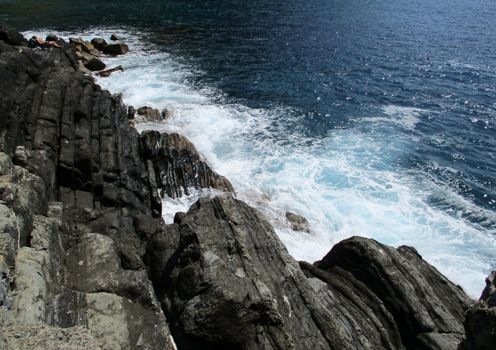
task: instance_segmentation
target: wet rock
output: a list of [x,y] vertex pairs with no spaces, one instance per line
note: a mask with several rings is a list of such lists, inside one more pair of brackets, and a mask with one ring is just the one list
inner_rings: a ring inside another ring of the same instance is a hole
[[167,119],[171,116],[171,112],[168,110],[164,108],[161,112],[162,119]]
[[82,51],[93,55],[98,54],[98,52],[95,52],[95,48],[92,43],[84,40],[80,38],[69,38],[69,41],[72,46]]
[[92,58],[83,65],[89,70],[92,71],[100,71],[106,68],[106,65],[100,60],[96,58]]
[[159,110],[151,107],[145,106],[144,106],[137,109],[137,113],[139,117],[140,117],[138,121],[143,122],[149,122],[160,121],[163,119],[161,114]]
[[309,233],[310,231],[309,223],[308,223],[307,219],[302,216],[295,214],[291,212],[286,212],[286,217],[291,226],[291,228],[295,231],[301,231]]
[[128,119],[134,119],[136,114],[136,110],[133,106],[129,106],[128,109]]
[[114,56],[128,53],[129,49],[128,45],[120,43],[116,44],[108,44],[107,46],[103,47],[102,52],[108,55],[114,55]]
[[115,34],[111,34],[110,39],[110,40],[115,41],[120,40],[120,38]]
[[107,77],[111,75],[113,73],[117,71],[124,71],[124,68],[121,65],[114,67],[110,69],[103,71],[102,71],[96,74],[102,77]]
[[[228,194],[213,198],[202,198],[185,213],[175,215],[175,224],[163,225],[160,193],[175,198],[188,194],[191,188],[213,188],[225,191],[233,191],[229,181],[212,170],[189,141],[180,135],[147,131],[140,134],[129,125],[129,116],[135,114],[123,105],[120,97],[103,90],[78,69],[77,57],[91,57],[94,49],[82,40],[72,39],[72,47],[59,50],[19,50],[2,41],[0,47],[0,202],[0,322],[2,341],[13,348],[62,348],[151,349],[175,349],[168,322],[180,349],[395,349],[455,349],[464,332],[461,322],[470,303],[464,293],[423,260],[414,249],[408,247],[392,248],[367,239],[355,238],[339,243],[318,264],[298,263],[289,255],[272,228],[257,211]],[[467,331],[466,349],[481,348],[493,341],[491,289],[490,285],[484,299],[469,310],[465,324]]]
[[496,305],[496,271],[492,271],[485,281],[486,285],[481,295],[479,300],[484,302],[485,303],[490,307],[495,307]]
[[94,38],[91,40],[91,44],[98,50],[101,51],[103,51],[104,47],[105,47],[108,45],[105,39],[101,38]]
[[58,42],[59,40],[58,36],[57,36],[54,34],[48,34],[45,39],[47,41],[51,41]]

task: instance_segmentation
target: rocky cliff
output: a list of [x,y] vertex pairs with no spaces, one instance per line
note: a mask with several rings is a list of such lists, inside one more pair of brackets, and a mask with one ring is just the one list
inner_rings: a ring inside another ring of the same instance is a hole
[[[127,109],[119,98],[102,89],[78,69],[75,53],[71,47],[35,50],[25,47],[25,40],[16,33],[0,27],[0,348],[11,349],[385,349],[456,349],[468,333],[462,349],[478,349],[492,339],[491,326],[486,330],[478,327],[480,320],[490,318],[494,329],[493,288],[486,293],[487,304],[474,306],[463,320],[471,302],[463,292],[422,259],[411,247],[391,248],[369,239],[354,237],[338,244],[320,261],[315,263],[297,262],[289,255],[272,228],[257,211],[235,198],[229,181],[212,170],[189,141],[179,135],[148,132],[139,135],[129,122]],[[165,225],[161,217],[161,196],[177,197],[196,187],[221,189],[227,193],[213,199],[202,198],[185,213],[177,213],[173,224]]]

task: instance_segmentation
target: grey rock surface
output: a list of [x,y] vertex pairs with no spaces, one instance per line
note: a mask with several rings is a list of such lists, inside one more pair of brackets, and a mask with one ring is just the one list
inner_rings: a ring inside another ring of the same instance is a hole
[[92,79],[77,70],[76,51],[93,56],[93,44],[73,38],[71,47],[34,51],[27,48],[12,49],[0,44],[0,109],[2,113],[0,125],[0,214],[3,218],[0,227],[0,300],[0,321],[2,329],[25,327],[33,334],[48,332],[47,339],[62,333],[60,343],[24,338],[20,344],[13,338],[6,339],[9,348],[70,347],[82,326],[102,349],[174,349],[166,320],[155,295],[142,259],[146,245],[146,236],[140,236],[134,226],[137,217],[162,226],[160,202],[153,201],[158,191],[150,182],[140,150],[139,134],[128,125],[127,112],[120,99],[101,89]]
[[[344,242],[329,253],[323,261],[314,266],[301,261],[300,266],[287,252],[268,223],[254,209],[228,195],[211,199],[200,199],[187,213],[150,241],[147,250],[147,260],[156,292],[171,323],[171,329],[181,349],[440,349],[455,349],[463,334],[463,314],[470,300],[459,289],[407,248],[396,249],[381,245],[371,239],[355,238]],[[383,289],[392,291],[393,299],[388,299],[388,295],[374,288],[373,281],[362,279],[355,271],[368,268],[384,273],[373,277]],[[354,246],[364,252],[356,261],[340,254],[344,246]],[[400,294],[412,286],[418,287],[417,296]],[[408,333],[418,325],[423,326],[416,334]],[[412,304],[419,312],[409,312],[408,302]],[[401,316],[396,313],[403,308],[406,312]],[[423,292],[427,298],[418,298]],[[387,252],[382,260],[376,259]],[[440,296],[447,292],[446,300]],[[385,279],[395,274],[395,278]]]

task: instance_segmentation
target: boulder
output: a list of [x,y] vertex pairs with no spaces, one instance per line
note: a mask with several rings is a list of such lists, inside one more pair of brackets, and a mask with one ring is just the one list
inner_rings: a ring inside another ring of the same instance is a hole
[[85,63],[84,66],[91,71],[100,71],[106,68],[106,65],[100,60],[96,58],[92,58]]
[[110,40],[115,41],[117,41],[121,39],[115,34],[111,34],[110,39]]
[[291,212],[286,212],[285,216],[290,224],[292,229],[295,231],[301,231],[309,233],[310,231],[309,223],[308,223],[307,219],[302,216],[295,214]]
[[[463,333],[462,320],[469,301],[460,289],[448,281],[408,247],[396,249],[379,244],[373,240],[357,237],[339,244],[316,266],[302,261],[299,265],[289,255],[272,228],[256,210],[227,194],[212,199],[202,198],[163,233],[159,233],[148,243],[146,257],[155,289],[164,309],[172,321],[171,329],[181,349],[217,348],[240,349],[456,349]],[[353,255],[355,250],[361,253],[362,260]],[[357,272],[362,270],[367,279]]]
[[59,40],[58,36],[57,36],[54,34],[48,34],[45,39],[47,41],[53,41],[58,42]]
[[95,52],[95,48],[91,42],[86,41],[81,38],[69,38],[69,41],[72,46],[82,51],[90,54],[94,54]]
[[402,246],[397,249],[383,245],[373,240],[361,237],[353,237],[337,244],[332,249],[322,260],[316,263],[316,267],[327,272],[337,268],[348,271],[358,280],[363,283],[382,301],[397,323],[403,343],[408,349],[427,348],[456,349],[463,337],[463,322],[465,313],[472,303],[460,287],[456,286],[443,276],[433,267],[423,260],[413,247]]
[[108,55],[115,55],[113,56],[125,54],[129,51],[128,45],[119,43],[117,44],[108,44],[107,46],[103,47],[102,52]]
[[105,47],[108,45],[105,39],[101,38],[93,38],[91,41],[91,43],[94,47],[100,51],[103,51],[104,47]]
[[151,107],[145,106],[144,106],[137,109],[137,113],[140,118],[139,122],[149,122],[160,121],[163,119],[161,114],[159,110]]

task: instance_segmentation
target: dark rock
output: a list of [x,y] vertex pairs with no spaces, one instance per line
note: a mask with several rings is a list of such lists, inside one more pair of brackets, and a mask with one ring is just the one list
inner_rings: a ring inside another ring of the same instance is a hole
[[382,300],[386,308],[393,316],[398,326],[402,340],[407,349],[415,349],[422,344],[421,348],[430,348],[455,349],[463,336],[464,331],[462,326],[465,313],[472,301],[466,296],[460,288],[449,281],[434,268],[423,260],[413,248],[404,246],[397,249],[382,245],[373,240],[359,237],[354,237],[337,244],[316,266],[320,269],[329,271],[336,267],[350,272],[355,278],[363,283]]
[[182,212],[177,212],[174,217],[174,223],[180,224],[182,220],[186,215],[186,213]]
[[[179,224],[170,225],[169,232],[157,236],[156,241],[150,241],[147,251],[147,256],[154,285],[165,312],[169,317],[171,327],[179,348],[184,349],[387,349],[403,349],[401,338],[391,315],[376,296],[346,271],[334,272],[329,279],[335,282],[331,286],[316,278],[307,278],[298,265],[289,255],[269,224],[253,209],[228,195],[211,199],[200,199],[181,220]],[[159,251],[168,251],[164,256]],[[322,270],[320,274],[330,274]]]
[[129,106],[128,109],[128,119],[134,119],[136,113],[136,109],[133,106]]
[[24,146],[20,146],[16,147],[14,156],[13,160],[14,164],[21,166],[26,166],[28,161],[28,155]]
[[111,34],[110,39],[111,40],[116,41],[121,39],[115,34]]
[[47,41],[51,41],[58,42],[59,40],[58,36],[57,36],[54,34],[49,34],[47,35],[45,40]]
[[149,121],[159,121],[163,119],[161,114],[159,110],[151,107],[146,106],[138,108],[137,112],[138,116],[142,117],[138,120],[142,122]]
[[0,57],[0,266],[0,325],[9,345],[15,348],[32,348],[32,338],[44,335],[43,347],[76,346],[74,340],[82,336],[80,345],[105,349],[174,349],[167,320],[179,349],[351,349],[356,350],[395,349],[455,349],[467,329],[467,337],[460,349],[489,349],[494,343],[493,279],[489,279],[483,300],[469,309],[464,329],[461,321],[470,302],[461,289],[453,285],[409,247],[391,248],[369,239],[356,237],[337,244],[318,264],[298,263],[289,255],[272,228],[257,211],[228,194],[214,198],[202,198],[185,213],[177,213],[174,224],[163,225],[159,191],[172,197],[188,194],[189,188],[211,188],[233,191],[229,181],[212,170],[189,141],[180,135],[147,131],[140,134],[129,125],[130,110],[123,105],[120,97],[103,90],[79,70],[76,55],[91,54],[93,45],[77,39],[71,41],[73,47],[56,50],[34,50],[9,46],[1,33]]
[[170,111],[168,111],[168,110],[164,108],[161,112],[161,115],[162,119],[168,119],[171,115]]
[[486,286],[483,291],[481,295],[479,300],[484,302],[485,303],[490,307],[492,307],[496,306],[496,271],[492,271],[485,281],[486,282]]
[[107,46],[103,47],[102,52],[109,55],[115,55],[113,56],[125,54],[130,50],[126,44],[122,44],[121,43],[117,44],[108,44]]
[[143,154],[144,158],[150,161],[147,166],[148,173],[156,182],[156,186],[161,190],[162,194],[174,198],[178,198],[185,194],[189,194],[191,188],[213,188],[225,191],[233,191],[233,187],[227,179],[213,171],[201,158],[193,144],[184,137],[174,133],[169,134],[152,131],[145,131],[140,136]]
[[486,279],[486,286],[478,302],[471,307],[466,314],[465,323],[464,322],[466,338],[460,346],[458,350],[486,350],[493,349],[496,342],[496,280],[495,282],[496,273],[494,270]]
[[80,38],[69,38],[69,40],[70,44],[78,50],[80,50],[84,52],[94,55],[99,53],[98,52],[94,52],[95,48],[92,43],[91,43]]
[[309,233],[310,231],[309,224],[307,220],[307,219],[302,216],[295,214],[291,212],[286,212],[286,217],[291,226],[294,231],[301,231]]
[[4,41],[6,44],[18,46],[25,46],[27,45],[27,41],[23,36],[23,35],[10,28],[4,26],[0,26],[0,41]]
[[115,67],[114,67],[110,69],[103,71],[102,71],[98,73],[97,74],[102,77],[106,77],[110,76],[113,72],[120,71],[124,71],[124,68],[120,65]]
[[98,71],[102,70],[106,68],[106,65],[100,60],[96,58],[92,58],[84,64],[85,67],[91,71]]
[[105,47],[108,45],[104,38],[93,38],[91,41],[91,43],[97,50],[102,51],[103,51],[104,47]]
[[[2,232],[0,236],[0,268],[15,264],[15,284],[1,290],[3,303],[10,303],[10,309],[0,307],[0,328],[6,319],[25,324],[51,324],[54,332],[76,326],[87,327],[105,349],[158,348],[173,349],[167,325],[141,258],[146,248],[146,239],[160,229],[141,224],[135,226],[134,222],[151,221],[160,227],[153,215],[160,216],[160,204],[155,199],[158,190],[148,180],[145,160],[141,155],[138,133],[128,125],[127,110],[119,98],[100,88],[91,78],[78,71],[74,49],[44,50],[8,50],[0,44],[0,108],[2,115],[0,122],[0,209]],[[71,41],[80,53],[89,54],[90,46],[76,39]]]

